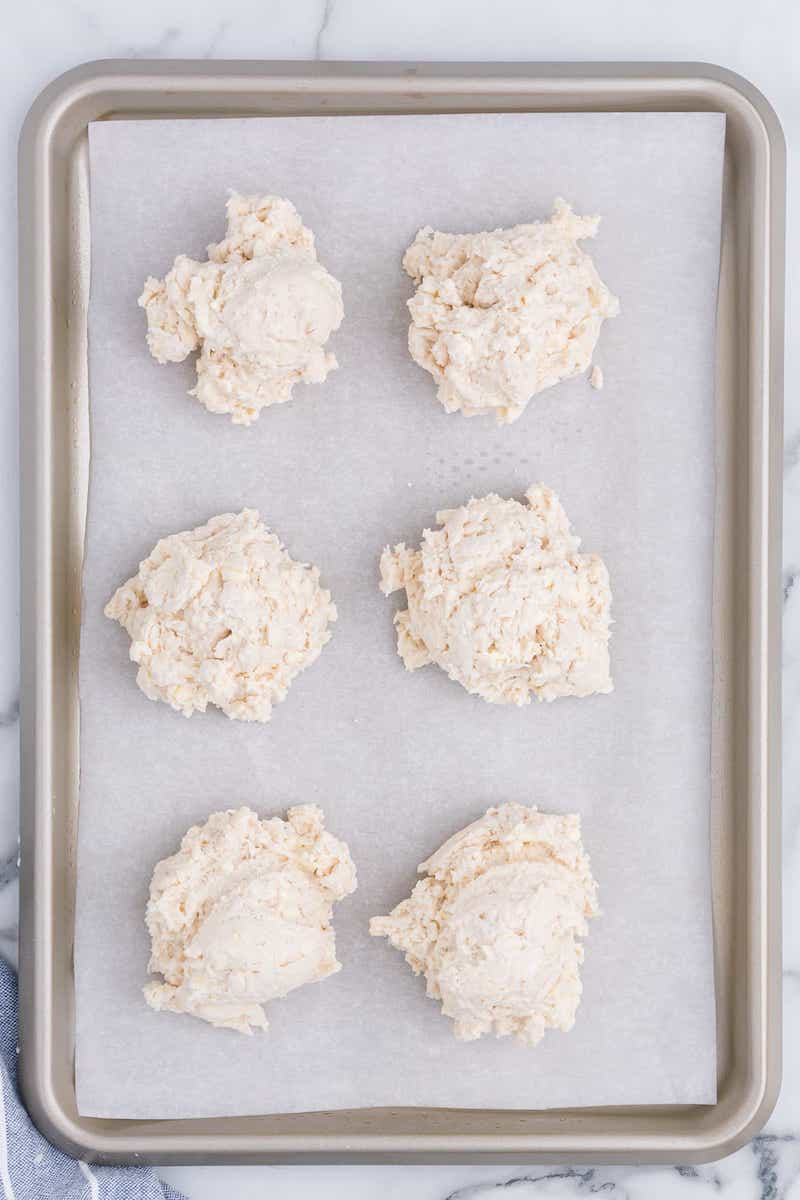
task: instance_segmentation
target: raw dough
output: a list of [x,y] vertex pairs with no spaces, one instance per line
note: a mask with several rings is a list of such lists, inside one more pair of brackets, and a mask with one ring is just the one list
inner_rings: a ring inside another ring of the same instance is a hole
[[149,982],[143,992],[151,1008],[193,1015],[218,1026],[250,1034],[254,1028],[268,1028],[263,1005],[307,983],[317,982],[341,969],[335,954],[335,937],[331,922],[333,904],[356,890],[356,872],[346,844],[324,830],[323,813],[314,804],[290,808],[286,819],[261,820],[248,807],[213,813],[204,825],[192,827],[183,838],[179,851],[155,866],[145,918],[153,946],[148,971],[162,975],[166,982]]
[[589,255],[579,248],[578,241],[595,235],[601,218],[576,216],[563,200],[556,199],[551,220],[475,234],[447,234],[423,227],[404,256],[403,267],[419,286],[408,304],[412,319],[409,334],[410,355],[438,382],[438,398],[447,412],[461,411],[468,416],[493,412],[498,423],[512,423],[523,413],[532,395],[588,369],[604,318],[618,315],[619,303],[601,280]]
[[105,615],[118,621],[131,636],[130,658],[139,665],[137,683],[148,698],[164,701],[187,717],[213,703],[232,718],[265,722],[270,718],[273,704],[284,699],[294,676],[315,661],[330,636],[327,626],[338,616],[329,592],[320,587],[318,568],[293,561],[276,536],[267,529],[254,509],[212,518],[206,525],[163,538],[139,567],[139,573],[119,588],[105,609]]
[[527,489],[527,505],[492,494],[436,515],[441,529],[424,531],[420,550],[410,550],[402,543],[384,550],[380,564],[382,592],[406,589],[408,608],[395,616],[399,653],[410,672],[433,661],[472,694],[494,703],[527,704],[532,696],[548,701],[565,696],[584,696],[612,691],[608,650],[611,596],[607,568],[599,556],[576,553],[581,540],[571,533],[568,519],[555,493],[540,483]]
[[588,934],[587,919],[597,914],[596,884],[581,842],[579,815],[547,815],[513,802],[488,810],[484,816],[451,838],[418,869],[428,877],[415,884],[411,897],[398,905],[389,916],[372,918],[369,933],[387,937],[393,946],[402,951],[415,974],[425,973],[428,996],[441,1001],[443,1014],[455,1020],[455,1037],[470,1041],[494,1030],[497,1037],[512,1034],[529,1046],[538,1042],[548,1027],[568,1030],[573,1027],[582,989],[579,973],[584,951],[579,939]]
[[199,347],[196,387],[190,391],[213,413],[229,413],[234,423],[248,425],[257,419],[263,407],[290,400],[295,382],[321,383],[338,362],[323,346],[344,319],[340,284],[317,261],[313,235],[289,201],[275,196],[243,196],[233,193],[227,203],[227,234],[223,242],[208,246],[209,262],[199,262],[180,254],[164,280],[148,277],[138,303],[147,311],[149,349],[159,363],[180,362]]

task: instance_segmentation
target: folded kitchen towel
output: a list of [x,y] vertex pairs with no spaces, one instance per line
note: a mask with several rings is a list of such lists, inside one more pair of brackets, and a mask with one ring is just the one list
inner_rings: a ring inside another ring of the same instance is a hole
[[4,1200],[185,1200],[180,1194],[161,1181],[151,1168],[101,1166],[73,1158],[50,1144],[35,1127],[22,1103],[17,1089],[18,1021],[17,979],[12,967],[0,958],[0,1197]]

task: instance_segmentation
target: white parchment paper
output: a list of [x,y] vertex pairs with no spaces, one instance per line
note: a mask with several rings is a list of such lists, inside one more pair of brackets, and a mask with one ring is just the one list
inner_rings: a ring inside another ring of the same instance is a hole
[[[144,1119],[392,1105],[520,1108],[713,1101],[715,1094],[715,1042],[709,864],[714,339],[724,121],[711,113],[261,119],[97,124],[90,129],[92,266],[90,333],[92,460],[81,657],[82,747],[76,964],[78,1101],[83,1114]],[[417,539],[436,511],[489,491],[518,496],[537,479],[556,488],[586,549],[604,555],[614,588],[613,695],[512,709],[473,699],[433,666],[408,676],[395,653],[394,606],[377,591],[378,557],[384,543]],[[366,934],[369,916],[387,911],[412,888],[416,865],[487,806],[509,800],[581,814],[604,912],[590,927],[577,1027],[527,1050],[510,1039],[461,1044],[397,952]],[[251,1039],[147,1008],[142,997],[149,948],[143,918],[152,866],[213,810],[247,804],[268,815],[305,800],[322,804],[329,828],[348,841],[358,868],[359,891],[335,910],[341,974],[271,1005],[269,1034]],[[444,413],[406,348],[408,281],[400,257],[421,224],[456,231],[491,229],[548,215],[556,194],[604,219],[592,252],[623,313],[604,327],[597,354],[607,385],[598,393],[580,378],[543,393],[513,427]],[[125,633],[101,614],[104,603],[160,537],[244,506],[257,507],[297,559],[316,562],[340,609],[332,641],[264,727],[231,722],[215,710],[186,720],[137,691]],[[291,197],[316,235],[320,260],[343,284],[346,319],[332,341],[342,369],[242,430],[187,398],[194,364],[159,366],[148,356],[137,298],[146,274],[163,275],[179,251],[203,258],[205,245],[223,236],[226,188]]]

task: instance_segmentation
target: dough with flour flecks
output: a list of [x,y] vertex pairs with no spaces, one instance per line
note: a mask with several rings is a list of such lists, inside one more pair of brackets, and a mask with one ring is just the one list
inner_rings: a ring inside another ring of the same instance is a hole
[[260,819],[249,807],[213,813],[203,825],[192,827],[183,838],[178,851],[155,866],[145,918],[152,944],[149,972],[163,976],[163,982],[151,981],[143,988],[147,1002],[154,1009],[194,1015],[215,1025],[248,1034],[268,1026],[264,1005],[307,983],[315,983],[340,970],[331,920],[334,904],[356,890],[356,872],[346,844],[325,830],[322,811],[312,804],[289,809],[286,819]]
[[321,383],[338,364],[324,346],[343,318],[341,285],[318,263],[313,236],[290,201],[276,196],[243,196],[233,192],[227,204],[227,232],[224,241],[208,246],[208,261],[200,262],[180,254],[164,279],[147,278],[139,303],[147,315],[150,354],[160,363],[179,362],[198,349],[197,384],[191,392],[210,412],[229,414],[234,423],[247,425],[256,420],[264,407],[290,400],[296,382]]
[[438,530],[424,530],[419,550],[400,544],[384,550],[380,564],[381,588],[385,595],[405,588],[408,607],[395,616],[398,652],[409,672],[433,662],[470,692],[492,703],[525,705],[533,698],[546,701],[569,696],[583,697],[612,691],[608,649],[611,595],[607,567],[597,554],[578,554],[580,539],[572,534],[567,516],[553,490],[541,484],[528,488],[525,504],[491,494],[437,514]]
[[551,219],[477,234],[450,234],[422,228],[403,258],[404,269],[418,286],[408,305],[411,316],[409,347],[412,358],[432,375],[438,386],[438,398],[447,412],[459,411],[468,416],[493,413],[498,423],[507,424],[518,419],[534,395],[589,368],[604,319],[618,315],[619,302],[602,281],[591,258],[577,243],[596,234],[600,217],[576,215],[563,200],[556,199]]
[[139,567],[138,573],[118,589],[104,610],[106,616],[119,622],[131,637],[130,658],[138,665],[137,684],[148,698],[165,702],[187,717],[213,703],[233,719],[266,722],[275,703],[284,699],[295,676],[315,661],[330,638],[328,626],[338,616],[329,592],[320,586],[318,568],[292,560],[275,534],[268,530],[254,509],[215,517],[203,526],[163,538]]
[[403,952],[414,973],[426,975],[428,996],[441,1001],[443,1014],[453,1019],[455,1037],[471,1041],[493,1031],[498,1036],[513,1034],[524,1044],[537,1044],[549,1027],[566,1031],[573,1027],[582,989],[579,971],[588,918],[597,915],[597,888],[581,839],[578,815],[553,816],[512,802],[493,809],[451,838],[418,869],[425,876],[391,914],[371,919],[370,934],[387,937],[392,945]]

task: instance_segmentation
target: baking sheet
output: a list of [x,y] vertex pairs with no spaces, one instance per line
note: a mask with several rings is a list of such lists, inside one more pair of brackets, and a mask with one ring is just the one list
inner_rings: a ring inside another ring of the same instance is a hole
[[[714,332],[724,118],[713,113],[294,119],[107,123],[90,128],[93,254],[90,341],[93,464],[87,539],[81,672],[82,761],[76,952],[78,1102],[84,1115],[158,1118],[394,1105],[490,1108],[709,1102],[715,1098],[715,1053],[708,847]],[[386,541],[415,540],[437,510],[489,490],[518,495],[536,478],[555,486],[586,548],[604,554],[614,587],[613,696],[514,710],[484,705],[432,668],[407,676],[395,655],[390,602],[377,592],[377,558]],[[366,935],[367,920],[408,894],[416,863],[489,804],[511,799],[581,814],[604,909],[587,942],[583,1003],[571,1034],[552,1033],[532,1052],[507,1040],[460,1044],[397,952]],[[359,891],[335,912],[341,974],[271,1006],[269,1036],[245,1039],[183,1017],[151,1013],[140,998],[149,948],[142,918],[152,864],[175,848],[186,827],[215,809],[245,803],[270,814],[309,799],[323,804],[330,829],[348,840],[359,870]],[[546,216],[557,193],[605,219],[591,253],[624,311],[604,328],[596,358],[607,380],[598,394],[581,378],[542,394],[509,429],[445,414],[405,348],[407,281],[398,260],[420,224],[469,231]],[[214,712],[187,721],[137,692],[125,633],[101,616],[104,602],[161,535],[245,505],[258,507],[295,557],[316,562],[340,609],[333,640],[265,727],[239,725]],[[289,195],[316,234],[320,260],[343,282],[346,319],[333,344],[342,369],[243,431],[184,396],[193,379],[192,363],[161,368],[147,356],[136,298],[146,273],[163,274],[178,251],[202,257],[205,244],[222,236],[225,192],[228,187]]]

